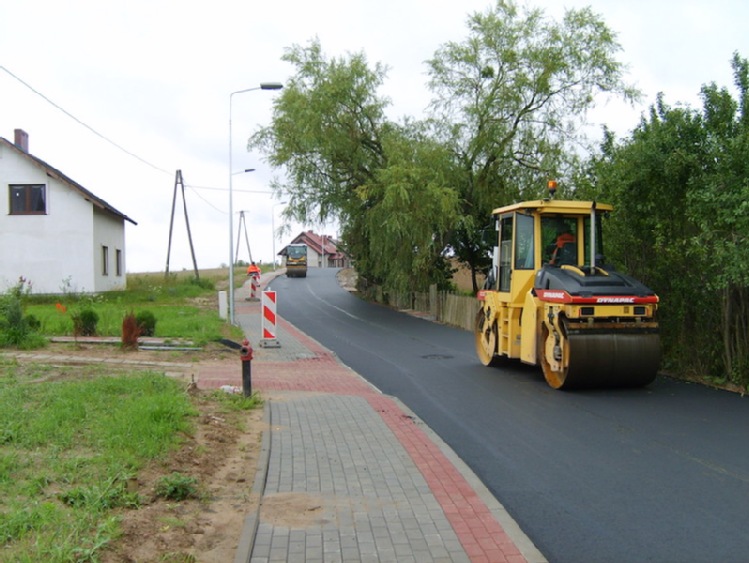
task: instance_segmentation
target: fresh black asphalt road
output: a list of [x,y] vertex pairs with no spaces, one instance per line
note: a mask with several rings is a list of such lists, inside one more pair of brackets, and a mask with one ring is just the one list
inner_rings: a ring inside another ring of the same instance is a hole
[[336,269],[311,269],[307,278],[277,278],[273,283],[281,316],[338,354],[341,360],[387,394],[398,397],[423,420],[471,467],[551,562],[749,562],[749,398],[661,377],[645,389],[574,392],[554,391],[546,385],[539,369],[512,362],[500,368],[484,368],[475,356],[472,334],[367,303],[343,290],[336,282]]

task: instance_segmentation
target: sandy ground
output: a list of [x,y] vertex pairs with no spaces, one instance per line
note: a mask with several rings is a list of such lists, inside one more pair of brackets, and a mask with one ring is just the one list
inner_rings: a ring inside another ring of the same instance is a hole
[[[181,562],[222,563],[233,560],[246,515],[258,505],[259,495],[252,490],[264,427],[262,406],[252,411],[229,411],[207,391],[198,390],[191,380],[199,361],[227,362],[227,370],[236,363],[236,351],[225,351],[218,346],[202,352],[190,352],[191,362],[184,367],[170,368],[168,375],[181,381],[198,411],[194,433],[182,435],[180,447],[165,459],[152,463],[127,484],[132,492],[137,492],[141,500],[140,508],[120,510],[122,535],[108,544],[99,554],[102,562]],[[78,356],[145,360],[175,362],[174,352],[137,351],[123,352],[113,346],[91,345],[52,344],[44,353],[59,352]],[[165,500],[154,493],[157,481],[174,471],[197,479],[198,497],[178,502]],[[140,369],[144,367],[123,364],[113,370]]]
[[[101,559],[105,563],[136,562],[223,563],[233,561],[246,515],[255,510],[260,500],[259,491],[252,490],[265,423],[262,408],[247,412],[223,412],[218,403],[207,398],[208,392],[197,390],[190,380],[200,361],[225,362],[230,370],[236,362],[236,351],[216,344],[200,352],[180,353],[142,350],[127,352],[98,345],[55,344],[60,350],[78,355],[132,358],[134,353],[142,360],[178,362],[190,362],[192,367],[178,369],[168,375],[181,379],[186,393],[190,393],[199,411],[195,434],[185,437],[181,447],[166,460],[152,465],[140,473],[130,486],[144,499],[141,508],[121,511],[123,535],[108,546]],[[180,502],[166,501],[155,495],[154,488],[158,479],[175,471],[196,477],[200,485],[201,497]],[[302,509],[293,499],[272,505],[274,517],[283,521],[290,521],[310,513],[307,498]],[[356,276],[354,270],[342,270],[338,281],[349,291],[355,290]]]

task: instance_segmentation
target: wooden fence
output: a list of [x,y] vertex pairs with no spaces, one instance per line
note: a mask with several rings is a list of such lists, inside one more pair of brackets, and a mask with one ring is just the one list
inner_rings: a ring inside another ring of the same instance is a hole
[[437,291],[436,285],[432,285],[429,292],[411,292],[399,293],[386,291],[380,286],[369,286],[363,290],[368,299],[406,311],[412,311],[423,314],[435,321],[464,329],[473,332],[475,318],[479,308],[479,303],[475,296],[468,296],[442,291]]

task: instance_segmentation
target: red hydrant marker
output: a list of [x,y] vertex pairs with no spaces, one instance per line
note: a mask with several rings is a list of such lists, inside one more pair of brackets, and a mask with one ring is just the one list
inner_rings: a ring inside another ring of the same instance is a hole
[[245,397],[250,397],[252,394],[251,371],[251,362],[253,358],[253,350],[249,340],[245,338],[240,349],[240,356],[242,363],[242,373],[243,393]]
[[280,347],[280,343],[277,338],[276,333],[276,291],[265,290],[262,294],[262,307],[261,328],[262,338],[259,345],[266,348],[273,347]]

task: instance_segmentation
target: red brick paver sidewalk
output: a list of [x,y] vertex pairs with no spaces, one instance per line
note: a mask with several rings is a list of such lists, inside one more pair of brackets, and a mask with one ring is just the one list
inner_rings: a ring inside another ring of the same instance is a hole
[[[252,362],[252,388],[262,394],[274,391],[304,391],[364,397],[396,436],[424,477],[471,560],[475,561],[520,563],[527,560],[472,487],[439,447],[393,399],[383,395],[354,372],[339,362],[336,356],[280,318],[281,327],[315,355],[309,358],[298,360]],[[241,387],[241,364],[238,360],[235,366],[209,365],[201,366],[198,385],[203,388],[216,388],[225,385]]]

